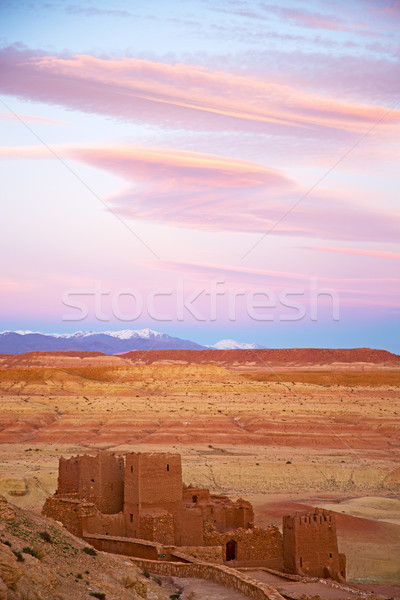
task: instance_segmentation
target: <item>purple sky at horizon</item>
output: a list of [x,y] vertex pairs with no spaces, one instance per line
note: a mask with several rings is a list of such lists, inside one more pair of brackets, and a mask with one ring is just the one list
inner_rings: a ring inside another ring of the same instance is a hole
[[205,344],[228,338],[273,347],[377,347],[400,353],[399,314],[400,213],[400,80],[399,3],[384,0],[355,2],[286,0],[279,3],[226,0],[218,4],[205,0],[132,2],[95,0],[76,4],[72,1],[24,2],[2,2],[0,34],[0,163],[3,194],[1,221],[2,256],[0,330],[39,330],[45,332],[150,328]]

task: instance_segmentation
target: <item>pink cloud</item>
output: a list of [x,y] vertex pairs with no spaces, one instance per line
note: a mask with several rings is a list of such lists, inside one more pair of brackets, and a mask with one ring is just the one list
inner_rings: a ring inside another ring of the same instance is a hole
[[307,249],[326,252],[337,253],[370,257],[375,258],[380,258],[388,260],[400,261],[400,253],[387,251],[371,250],[367,249],[345,248],[326,247],[316,246],[306,247],[304,248]]
[[18,113],[18,117],[14,113],[8,112],[0,112],[0,119],[11,121],[17,121],[21,120],[25,122],[30,122],[46,124],[64,124],[68,122],[64,120],[56,119],[34,115],[27,114],[23,113]]
[[389,277],[349,277],[313,276],[309,273],[277,271],[220,264],[212,264],[205,262],[171,261],[160,261],[148,260],[141,263],[155,270],[176,272],[181,277],[185,277],[186,288],[189,288],[192,281],[192,287],[197,288],[193,281],[200,281],[206,291],[213,289],[216,281],[222,282],[219,290],[235,291],[250,289],[254,291],[261,290],[271,291],[277,294],[281,292],[292,290],[302,290],[307,297],[313,289],[315,292],[332,291],[340,296],[340,303],[344,306],[397,306],[396,294],[398,287],[398,279]]
[[283,7],[270,6],[266,9],[276,11],[283,17],[294,23],[294,24],[309,28],[325,29],[337,31],[351,31],[350,27],[345,24],[342,19],[336,16],[327,14],[315,13],[302,9],[289,8]]
[[[308,190],[303,188],[280,172],[255,163],[200,153],[133,146],[120,146],[91,148],[67,146],[53,146],[54,151],[64,158],[71,158],[102,169],[127,179],[128,186],[107,199],[107,203],[122,217],[143,220],[208,231],[230,231],[263,233],[270,232],[275,235],[344,240],[386,242],[399,240],[400,216],[379,210],[373,210],[350,202],[340,196],[340,192],[315,190],[307,196]],[[45,147],[22,147],[18,148],[3,148],[0,152],[4,157],[53,157]]]
[[172,225],[207,230],[222,231],[227,230],[264,233],[274,227],[272,234],[281,235],[350,240],[367,240],[380,241],[397,240],[400,224],[399,216],[366,209],[346,201],[332,192],[315,192],[303,199],[289,215],[285,215],[291,208],[307,191],[280,173],[253,163],[231,160],[204,154],[128,147],[71,150],[70,155],[90,164],[123,176],[135,184],[109,198],[114,209],[121,215],[129,218],[168,223]]
[[[326,136],[327,131],[361,133],[385,115],[387,110],[381,106],[339,102],[335,99],[307,93],[286,85],[273,83],[269,80],[226,73],[192,65],[168,64],[133,58],[107,59],[83,55],[67,58],[49,56],[11,47],[0,51],[2,74],[0,89],[4,93],[40,101],[53,103],[87,112],[105,114],[128,120],[143,121],[168,127],[211,130],[224,130],[228,129],[273,132],[318,136]],[[400,111],[394,110],[386,115],[381,127],[388,128],[400,123]]]

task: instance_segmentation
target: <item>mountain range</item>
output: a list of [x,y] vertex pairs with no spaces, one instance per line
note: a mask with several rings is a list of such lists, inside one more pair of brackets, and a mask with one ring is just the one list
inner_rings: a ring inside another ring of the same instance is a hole
[[119,354],[135,350],[170,350],[174,349],[187,350],[201,350],[209,348],[222,349],[251,349],[260,348],[255,344],[246,344],[230,340],[222,340],[213,346],[203,346],[189,340],[185,340],[148,329],[133,330],[129,329],[118,331],[90,332],[80,331],[73,333],[47,333],[27,331],[5,331],[0,333],[0,354],[18,354],[35,351],[82,351],[99,352],[110,355]]

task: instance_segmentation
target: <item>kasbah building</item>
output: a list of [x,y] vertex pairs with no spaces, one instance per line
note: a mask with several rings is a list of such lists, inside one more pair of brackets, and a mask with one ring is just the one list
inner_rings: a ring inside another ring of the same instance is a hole
[[180,561],[186,550],[190,554],[196,548],[196,556],[203,556],[204,560],[234,567],[266,567],[281,572],[306,576],[328,578],[344,583],[346,574],[346,557],[338,552],[335,518],[330,511],[317,508],[311,513],[298,513],[283,517],[283,533],[275,525],[264,529],[254,526],[254,513],[250,503],[240,498],[235,503],[226,496],[210,494],[209,490],[185,485],[182,481],[181,455],[174,453],[130,453],[120,457],[104,450],[95,456],[85,455],[59,459],[58,489],[53,497],[48,498],[43,508],[43,514],[59,521],[72,533],[82,538],[97,549],[138,558],[162,561]]

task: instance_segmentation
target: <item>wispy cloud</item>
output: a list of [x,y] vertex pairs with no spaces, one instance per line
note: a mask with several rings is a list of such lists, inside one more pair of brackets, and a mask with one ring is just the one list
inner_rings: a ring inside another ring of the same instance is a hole
[[134,16],[134,14],[130,12],[125,10],[113,9],[102,9],[93,6],[89,7],[85,7],[78,5],[70,5],[64,8],[67,14],[75,14],[80,16],[95,17],[99,16],[125,18]]
[[314,289],[320,292],[328,290],[333,291],[340,295],[340,301],[343,306],[397,306],[396,293],[398,285],[398,279],[391,277],[349,277],[315,276],[309,272],[292,272],[219,264],[213,264],[205,262],[173,261],[157,261],[150,260],[141,262],[150,269],[175,272],[180,277],[185,276],[187,287],[190,282],[196,281],[207,289],[213,288],[217,282],[225,284],[225,290],[245,290],[252,289],[256,294],[258,290],[265,290],[279,293],[284,291],[297,290],[307,293]]
[[[68,123],[68,122],[64,120],[34,115],[23,113],[18,113],[20,119],[26,122],[46,124],[55,125],[64,125]],[[18,121],[19,119],[13,113],[9,112],[0,112],[0,119],[10,121]]]
[[309,246],[307,247],[302,247],[305,249],[327,252],[338,254],[346,254],[350,255],[363,256],[371,258],[376,258],[396,261],[400,261],[400,253],[396,252],[384,251],[368,249],[346,248],[325,247],[319,246]]
[[[158,148],[125,145],[102,147],[54,146],[59,156],[80,161],[120,176],[128,182],[128,186],[107,199],[113,210],[125,218],[143,220],[208,231],[230,231],[263,233],[279,222],[273,231],[273,235],[342,240],[387,242],[398,241],[400,226],[400,217],[382,210],[374,210],[349,202],[341,193],[330,190],[321,190],[310,194],[286,217],[287,210],[307,191],[283,173],[255,163],[206,154]],[[53,157],[45,147],[14,147],[0,149],[0,155],[12,158],[34,158]]]
[[83,55],[67,58],[49,56],[11,47],[0,51],[0,62],[3,73],[0,90],[4,93],[60,105],[87,112],[105,114],[132,121],[143,121],[168,127],[203,130],[245,130],[325,138],[328,131],[331,136],[347,133],[359,134],[386,115],[381,127],[389,129],[400,124],[400,110],[389,111],[381,106],[346,103],[307,93],[286,85],[275,84],[269,81],[212,70],[193,65],[169,64],[133,58],[107,59]]

